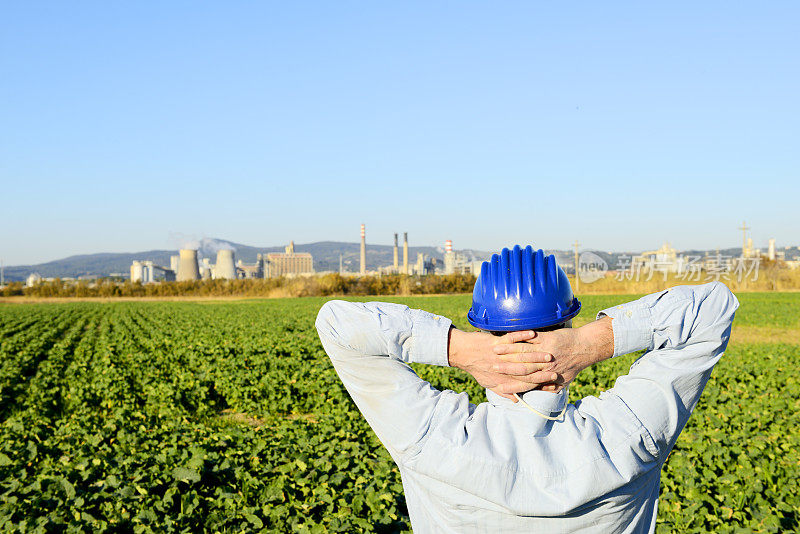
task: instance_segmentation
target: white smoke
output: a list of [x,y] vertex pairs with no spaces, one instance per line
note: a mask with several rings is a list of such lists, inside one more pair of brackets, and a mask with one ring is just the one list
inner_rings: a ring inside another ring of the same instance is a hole
[[200,257],[215,257],[217,252],[221,250],[237,250],[234,246],[228,242],[208,237],[198,237],[195,235],[189,235],[177,232],[170,232],[168,236],[168,241],[171,248],[182,249],[192,249],[197,250]]
[[209,254],[215,254],[221,250],[229,250],[236,251],[236,248],[228,242],[215,239],[211,238],[203,237],[200,242],[200,248],[204,253]]

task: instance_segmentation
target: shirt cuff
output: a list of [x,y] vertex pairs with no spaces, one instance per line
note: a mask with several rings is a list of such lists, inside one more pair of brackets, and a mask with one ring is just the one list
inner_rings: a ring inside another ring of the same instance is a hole
[[412,310],[412,334],[413,346],[409,353],[409,358],[411,362],[448,367],[448,341],[449,331],[452,323],[449,319],[420,310]]
[[651,349],[653,341],[653,328],[650,307],[638,301],[629,303],[601,310],[597,315],[597,319],[606,316],[611,317],[614,340],[614,357],[642,350]]

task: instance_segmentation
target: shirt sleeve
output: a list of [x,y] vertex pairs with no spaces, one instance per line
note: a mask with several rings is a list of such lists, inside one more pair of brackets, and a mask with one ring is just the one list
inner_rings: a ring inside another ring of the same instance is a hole
[[379,438],[397,462],[418,452],[434,421],[437,406],[446,398],[459,396],[452,392],[441,392],[417,376],[407,363],[412,362],[448,366],[448,337],[451,321],[445,318],[397,304],[376,302],[364,303],[329,301],[321,309],[315,323],[323,346],[348,392]]
[[619,397],[640,421],[653,439],[654,454],[664,460],[672,448],[698,401],[714,367],[721,358],[728,342],[735,312],[739,304],[737,299],[723,283],[715,282],[698,286],[680,286],[648,296],[633,302],[601,311],[597,317],[611,316],[614,335],[614,356],[642,350],[648,351],[632,365],[629,374],[618,378],[610,392]]

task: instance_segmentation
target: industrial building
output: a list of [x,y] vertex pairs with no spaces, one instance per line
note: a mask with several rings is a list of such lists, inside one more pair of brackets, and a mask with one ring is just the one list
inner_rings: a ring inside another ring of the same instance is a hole
[[409,275],[408,252],[409,254],[408,245],[408,233],[404,232],[403,256],[403,268],[402,273]]
[[251,279],[259,279],[266,278],[265,274],[266,254],[257,254],[257,260],[255,264],[245,264],[242,260],[238,260],[236,268],[237,274],[240,278]]
[[361,276],[366,274],[366,254],[365,231],[365,224],[362,223],[360,230],[360,272]]
[[684,255],[679,256],[676,250],[666,241],[659,249],[651,251],[646,251],[632,259],[633,272],[638,272],[643,269],[655,272],[683,274],[687,266],[688,262]]
[[154,265],[152,261],[133,261],[130,271],[130,280],[133,282],[150,283],[155,281],[154,270]]
[[130,279],[132,282],[149,283],[160,281],[175,281],[175,275],[174,271],[158,265],[151,261],[133,261],[130,270]]
[[196,249],[181,249],[179,252],[179,260],[178,269],[176,277],[176,281],[193,281],[201,279],[198,261],[198,254]]
[[466,257],[465,255],[455,252],[452,247],[452,240],[449,239],[445,241],[444,266],[444,274],[472,274],[476,276],[480,274],[481,267],[483,260],[477,260],[473,257]]
[[160,281],[188,281],[214,279],[227,280],[244,279],[260,279],[273,277],[303,275],[314,273],[312,254],[294,251],[294,243],[290,242],[283,253],[258,254],[256,264],[247,264],[236,260],[234,249],[219,249],[216,254],[216,263],[212,264],[209,258],[198,259],[198,251],[193,249],[181,249],[178,255],[170,256],[170,268],[160,266],[151,261],[133,261],[130,270],[130,281],[145,283]]
[[[312,255],[308,253],[295,252],[293,240],[286,248],[284,253],[267,253],[264,269],[264,276],[267,278],[272,278],[289,275],[292,276],[314,273]],[[362,268],[365,264],[365,259],[362,259]],[[362,240],[362,251],[364,246]],[[364,252],[361,257],[364,258]]]
[[216,263],[213,269],[213,279],[226,279],[230,280],[237,279],[237,271],[234,259],[234,251],[229,249],[218,250],[217,254]]

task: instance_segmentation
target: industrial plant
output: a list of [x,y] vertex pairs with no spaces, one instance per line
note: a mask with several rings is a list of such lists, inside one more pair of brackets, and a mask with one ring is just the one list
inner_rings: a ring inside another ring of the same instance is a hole
[[[151,261],[134,261],[131,267],[130,279],[135,282],[148,283],[162,281],[186,281],[206,279],[253,279],[301,276],[315,274],[312,254],[294,251],[294,243],[290,242],[283,253],[270,253],[258,254],[255,264],[246,264],[235,260],[235,251],[229,248],[217,251],[215,264],[208,258],[198,259],[198,251],[194,249],[181,249],[178,254],[171,257],[170,268],[160,266]],[[400,253],[398,232],[393,234],[392,265],[372,266],[367,264],[366,224],[361,223],[360,228],[359,264],[357,272],[348,272],[345,268],[340,254],[339,274],[347,276],[383,275],[400,274],[415,276],[437,274],[441,275],[466,274],[479,275],[484,258],[455,251],[451,239],[445,239],[442,258],[418,252],[414,262],[409,259],[409,232],[403,232],[402,257]],[[699,258],[687,253],[681,254],[668,243],[664,243],[660,248],[629,257],[628,263],[622,267],[636,272],[645,271],[668,274],[685,275],[711,271],[722,268],[734,269],[737,261],[759,259],[782,262],[789,268],[800,267],[797,262],[788,260],[785,251],[776,250],[775,239],[770,239],[767,252],[754,248],[752,238],[747,238],[746,231],[750,229],[744,223],[740,229],[744,232],[741,256],[727,256],[720,265],[720,255],[706,254]],[[567,270],[574,266],[566,265]]]
[[169,268],[157,265],[150,261],[132,261],[130,276],[131,282],[150,283],[164,281],[191,281],[213,279],[233,280],[238,279],[260,279],[314,274],[312,254],[296,252],[294,248],[294,242],[290,242],[283,253],[272,253],[258,254],[255,264],[247,264],[235,260],[235,251],[231,249],[220,249],[216,255],[216,262],[212,264],[209,258],[198,259],[198,250],[190,248],[181,249],[178,255],[171,256]]
[[[294,241],[290,243],[282,253],[258,253],[256,262],[250,265],[236,260],[234,249],[224,248],[217,251],[214,264],[209,257],[200,258],[196,248],[185,248],[170,257],[169,267],[159,265],[152,261],[144,260],[133,260],[130,269],[130,281],[145,283],[176,281],[180,282],[213,279],[257,279],[315,275],[313,256],[309,253],[295,251]],[[359,268],[357,273],[346,271],[340,257],[339,274],[347,276],[403,274],[413,276],[440,274],[479,274],[483,259],[453,251],[452,240],[445,240],[443,259],[417,251],[415,260],[411,262],[408,232],[403,232],[402,259],[400,255],[398,233],[394,233],[393,264],[386,266],[367,266],[366,224],[360,224]]]
[[[403,232],[402,265],[400,259],[398,233],[394,233],[393,238],[392,265],[369,269],[366,262],[366,230],[365,225],[361,223],[360,234],[360,262],[359,271],[360,275],[374,274],[378,275],[391,274],[401,274],[418,276],[436,274],[442,275],[453,274],[478,274],[484,259],[455,252],[452,247],[452,240],[446,239],[442,263],[438,258],[418,252],[414,262],[410,263],[408,232]],[[340,274],[348,274],[340,264]]]
[[[366,245],[366,224],[360,224],[360,244],[325,242],[308,245],[323,257],[315,259],[310,252],[297,252],[293,241],[280,252],[257,251],[243,245],[243,255],[256,261],[249,264],[237,258],[236,244],[213,239],[204,239],[198,244],[185,246],[174,254],[167,251],[154,251],[150,259],[126,259],[130,264],[129,274],[109,271],[104,274],[90,274],[85,271],[74,274],[42,276],[32,268],[17,278],[29,287],[56,280],[68,282],[89,281],[105,277],[119,281],[126,279],[143,284],[178,281],[257,279],[306,276],[337,272],[335,262],[338,255],[338,273],[343,276],[426,275],[479,275],[482,263],[491,253],[467,250],[455,251],[451,239],[444,240],[443,247],[417,246],[412,259],[408,232],[403,232],[402,253],[400,249],[399,233],[393,233],[393,245]],[[777,247],[775,238],[769,239],[765,249],[756,248],[748,232],[749,228],[742,222],[742,248],[711,251],[693,250],[679,251],[666,241],[658,248],[638,253],[598,252],[608,271],[629,277],[638,273],[653,273],[686,278],[725,271],[732,272],[762,261],[779,268],[800,269],[800,247]],[[568,273],[575,274],[579,266],[579,243],[575,242],[574,262],[572,253],[562,250],[551,250]],[[5,273],[0,263],[0,282]]]

